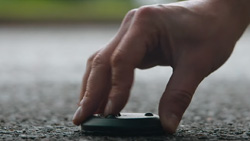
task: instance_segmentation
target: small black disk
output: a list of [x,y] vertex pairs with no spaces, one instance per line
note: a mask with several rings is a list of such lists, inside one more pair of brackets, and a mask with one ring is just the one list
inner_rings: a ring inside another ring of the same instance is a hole
[[116,116],[114,115],[109,115],[105,117],[97,115],[94,115],[87,120],[81,124],[81,128],[83,132],[83,133],[87,134],[102,135],[114,135],[121,136],[126,135],[124,136],[145,135],[163,135],[164,133],[159,118],[159,116],[151,113],[122,113]]

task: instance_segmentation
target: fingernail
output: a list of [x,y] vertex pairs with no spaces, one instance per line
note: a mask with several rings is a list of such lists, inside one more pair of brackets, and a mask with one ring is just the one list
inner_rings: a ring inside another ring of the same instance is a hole
[[80,102],[80,103],[78,104],[83,105],[86,99],[84,97]]
[[178,126],[180,121],[178,119],[176,115],[172,114],[168,114],[163,120],[163,124],[162,122],[164,130],[167,131],[167,132],[172,134],[173,132],[174,134]]
[[77,104],[79,107],[80,105],[80,104],[83,99],[82,99],[78,101]]
[[81,116],[82,110],[81,106],[79,106],[75,113],[73,117],[73,123],[77,125],[79,125],[80,118]]
[[107,104],[104,111],[104,115],[107,115],[112,113],[112,101],[110,100],[108,100]]

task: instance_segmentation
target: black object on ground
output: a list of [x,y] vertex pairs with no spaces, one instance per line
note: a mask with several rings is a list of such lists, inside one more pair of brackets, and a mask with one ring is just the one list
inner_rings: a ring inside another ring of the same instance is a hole
[[83,132],[83,133],[87,134],[98,135],[107,135],[122,136],[153,135],[163,135],[164,133],[159,118],[159,116],[151,113],[122,113],[119,115],[109,115],[105,117],[103,116],[98,115],[94,115],[87,120],[81,124],[81,128]]

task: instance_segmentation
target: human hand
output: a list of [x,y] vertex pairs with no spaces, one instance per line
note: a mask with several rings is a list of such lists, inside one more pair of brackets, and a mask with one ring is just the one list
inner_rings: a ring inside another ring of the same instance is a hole
[[244,17],[239,17],[235,11],[229,10],[230,5],[225,5],[225,1],[209,0],[196,0],[164,5],[155,5],[142,7],[131,11],[125,17],[117,34],[106,47],[98,51],[89,58],[84,76],[80,98],[79,107],[76,112],[73,119],[74,124],[78,125],[91,115],[95,113],[116,114],[120,112],[127,102],[133,82],[135,68],[145,69],[159,65],[170,66],[173,68],[173,73],[162,96],[159,106],[159,114],[162,125],[167,133],[174,133],[181,119],[183,114],[188,106],[197,87],[202,80],[211,73],[218,68],[227,60],[231,53],[236,42],[239,38],[248,24]]

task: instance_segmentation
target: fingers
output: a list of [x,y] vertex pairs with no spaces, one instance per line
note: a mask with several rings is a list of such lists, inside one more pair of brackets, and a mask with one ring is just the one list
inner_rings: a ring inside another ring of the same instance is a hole
[[193,95],[197,87],[202,80],[204,76],[201,76],[194,71],[189,69],[183,68],[176,68],[172,76],[160,101],[159,110],[160,119],[163,127],[165,131],[169,133],[173,133],[175,132],[184,113],[191,101]]
[[77,115],[79,116],[75,116],[73,122],[77,125],[78,125],[89,116],[89,115],[94,113],[97,109],[102,99],[103,96],[104,98],[106,94],[104,93],[106,88],[109,84],[110,70],[108,60],[110,59],[107,57],[105,57],[105,52],[104,54],[102,50],[101,52],[96,55],[91,66],[91,71],[88,78],[85,92],[83,97],[80,103],[80,107],[83,108],[77,113],[82,113]]
[[158,43],[158,35],[156,34],[158,29],[156,25],[152,21],[152,16],[156,16],[160,9],[153,7],[145,7],[139,9],[136,13],[132,23],[128,31],[115,50],[111,58],[112,77],[111,82],[112,82],[112,86],[104,113],[105,115],[112,114],[116,114],[120,112],[123,108],[127,102],[132,85],[134,76],[134,69],[141,65],[142,61],[145,56],[147,51],[151,51],[156,47],[151,44],[157,45],[155,44]]
[[97,53],[99,53],[99,51],[98,51],[95,53],[88,59],[86,67],[85,73],[83,77],[81,90],[79,99],[78,104],[79,107],[80,105],[80,103],[83,97],[86,90],[87,81],[89,77],[89,75],[91,71],[91,65],[93,60]]
[[[108,45],[106,46],[112,46],[110,47],[106,47],[105,50],[111,50],[108,48],[113,48],[110,52],[117,46],[120,40],[127,31],[127,30],[129,27],[132,19],[135,13],[136,9],[134,9],[128,12],[128,13],[124,19],[119,30],[117,34],[111,43]],[[91,69],[92,63],[97,54],[101,51],[99,50],[90,57],[89,58],[87,62],[85,73],[83,78],[81,90],[78,104],[79,107],[80,102],[82,99],[85,93],[86,89],[87,81],[89,77],[89,75],[91,71]]]
[[142,60],[145,55],[147,49],[146,48],[146,37],[140,34],[143,32],[137,32],[136,30],[130,29],[131,32],[127,32],[127,33],[119,45],[115,50],[113,54],[111,59],[112,73],[112,86],[111,91],[109,95],[108,101],[104,112],[105,115],[112,114],[116,114],[120,112],[127,102],[132,84],[133,82],[134,74],[134,70],[136,67]]
[[100,106],[104,105],[105,107],[106,100],[108,96],[111,83],[111,77],[110,56],[113,54],[114,50],[120,42],[130,25],[130,18],[133,17],[133,12],[130,12],[125,19],[118,33],[112,41],[107,46],[107,47],[95,54],[93,58],[90,59],[90,62],[84,77],[83,82],[82,90],[80,98],[81,98],[80,106],[79,107],[74,115],[73,119],[73,123],[77,125],[78,125],[82,122],[88,117],[96,112],[103,111],[104,108],[100,107]]

